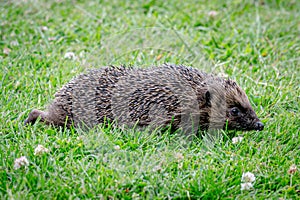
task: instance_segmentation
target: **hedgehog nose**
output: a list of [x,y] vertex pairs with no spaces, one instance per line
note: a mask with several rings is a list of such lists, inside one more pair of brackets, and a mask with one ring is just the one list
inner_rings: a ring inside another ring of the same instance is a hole
[[262,131],[264,128],[264,124],[262,122],[258,121],[259,122],[256,122],[254,126],[255,130],[260,131]]

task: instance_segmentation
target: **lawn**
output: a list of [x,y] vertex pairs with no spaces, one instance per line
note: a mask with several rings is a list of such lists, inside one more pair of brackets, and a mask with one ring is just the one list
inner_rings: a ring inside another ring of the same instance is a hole
[[[0,118],[0,199],[205,199],[300,199],[300,113],[300,1],[269,0],[245,1],[240,0],[184,1],[176,0],[168,2],[162,0],[134,1],[101,0],[97,1],[63,1],[8,0],[0,2]],[[234,132],[221,131],[213,139],[208,135],[190,140],[180,133],[171,134],[167,132],[160,134],[158,130],[140,130],[130,129],[122,130],[109,126],[101,126],[88,130],[55,128],[41,123],[24,127],[23,122],[33,108],[44,109],[54,97],[55,92],[73,77],[89,69],[110,65],[121,65],[143,67],[163,64],[168,63],[189,65],[201,70],[229,77],[237,81],[246,92],[255,111],[265,125],[264,131]],[[249,171],[256,177],[248,191],[241,175]],[[36,152],[39,144],[50,150],[43,153]],[[19,167],[15,161],[23,156],[27,159]],[[233,142],[232,137],[243,137],[241,141]]]

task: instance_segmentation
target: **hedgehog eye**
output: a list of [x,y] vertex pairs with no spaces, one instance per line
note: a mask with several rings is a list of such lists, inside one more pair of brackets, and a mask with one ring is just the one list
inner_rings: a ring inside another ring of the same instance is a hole
[[230,114],[233,116],[238,116],[240,114],[240,110],[236,107],[235,107],[230,110]]

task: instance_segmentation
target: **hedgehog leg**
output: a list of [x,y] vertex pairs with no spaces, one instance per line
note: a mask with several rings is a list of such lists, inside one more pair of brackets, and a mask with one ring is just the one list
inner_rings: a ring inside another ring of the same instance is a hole
[[25,125],[30,124],[34,124],[40,116],[40,120],[44,122],[48,121],[47,120],[46,116],[46,112],[35,109],[33,110],[32,110],[28,116],[28,117],[24,122]]

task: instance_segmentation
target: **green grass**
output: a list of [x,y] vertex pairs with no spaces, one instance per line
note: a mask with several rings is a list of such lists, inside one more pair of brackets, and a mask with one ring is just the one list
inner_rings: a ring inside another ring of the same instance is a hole
[[[278,0],[244,1],[240,0],[226,1],[219,0],[207,1],[124,1],[22,1],[0,1],[0,111],[0,199],[7,199],[99,199],[164,199],[169,198],[192,199],[296,199],[300,197],[300,119],[299,111],[300,91],[300,36],[300,0],[282,1]],[[90,68],[113,64],[117,65],[124,64],[142,67],[161,64],[165,62],[190,65],[199,69],[218,74],[225,74],[234,79],[244,88],[256,112],[265,125],[263,132],[238,132],[234,134],[244,136],[244,140],[238,144],[233,144],[229,134],[223,133],[211,143],[205,139],[197,138],[191,141],[179,134],[159,134],[155,132],[132,130],[120,130],[110,127],[97,127],[89,131],[56,129],[42,124],[24,127],[23,122],[32,108],[43,109],[53,98],[56,91],[74,76]],[[251,171],[257,178],[251,191],[241,191],[241,179],[243,172]],[[27,167],[14,170],[14,160],[25,155],[31,164]],[[39,156],[34,156],[34,150],[39,143],[50,149],[50,153]],[[66,52],[74,52],[78,59],[72,60],[63,58]],[[292,176],[287,172],[293,163],[299,168]],[[207,16],[210,10],[215,10],[219,13],[214,17]]]

